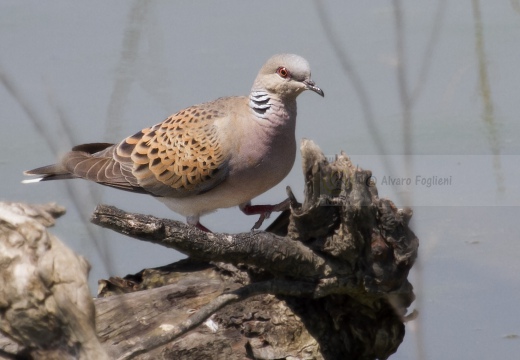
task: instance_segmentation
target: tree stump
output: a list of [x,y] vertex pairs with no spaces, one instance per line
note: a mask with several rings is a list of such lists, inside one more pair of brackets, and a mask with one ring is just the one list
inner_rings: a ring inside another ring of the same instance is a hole
[[330,163],[312,141],[303,140],[301,147],[305,185],[304,202],[299,204],[289,188],[290,210],[283,213],[265,232],[261,231],[237,234],[210,234],[176,221],[130,213],[100,204],[93,215],[91,222],[138,239],[176,249],[189,256],[187,260],[156,269],[147,269],[135,275],[100,282],[100,297],[96,302],[98,335],[112,358],[123,359],[385,359],[395,352],[403,339],[405,315],[414,298],[413,288],[406,278],[417,256],[418,240],[408,226],[412,213],[410,209],[397,209],[390,200],[379,198],[369,171],[354,167],[347,156],[343,153]]

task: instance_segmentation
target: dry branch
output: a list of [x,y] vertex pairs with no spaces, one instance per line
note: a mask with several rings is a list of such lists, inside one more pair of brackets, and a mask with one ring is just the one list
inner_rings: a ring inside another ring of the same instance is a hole
[[250,232],[233,235],[227,234],[215,234],[204,232],[193,227],[177,221],[157,218],[152,216],[128,213],[111,206],[99,205],[93,214],[92,222],[99,225],[138,239],[175,249],[193,258],[209,261],[219,261],[236,264],[241,263],[246,263],[267,268],[275,274],[288,275],[298,277],[302,276],[311,277],[324,276],[331,272],[330,266],[320,255],[313,252],[299,242],[285,239],[270,233],[262,232]]

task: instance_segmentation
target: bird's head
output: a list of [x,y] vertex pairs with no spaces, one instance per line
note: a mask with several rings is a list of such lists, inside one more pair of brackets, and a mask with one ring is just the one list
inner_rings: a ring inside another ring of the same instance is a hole
[[272,95],[279,97],[281,99],[295,99],[301,93],[306,90],[310,90],[315,92],[323,97],[324,93],[311,79],[311,73],[309,63],[303,57],[293,54],[278,54],[270,58],[263,66],[259,72],[253,86],[253,91],[266,91]]

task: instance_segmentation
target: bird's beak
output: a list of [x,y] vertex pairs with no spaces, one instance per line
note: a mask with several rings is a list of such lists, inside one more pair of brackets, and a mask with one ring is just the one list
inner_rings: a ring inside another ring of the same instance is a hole
[[302,82],[305,84],[307,90],[310,90],[324,97],[324,92],[320,88],[315,85],[314,81],[310,80],[306,80]]

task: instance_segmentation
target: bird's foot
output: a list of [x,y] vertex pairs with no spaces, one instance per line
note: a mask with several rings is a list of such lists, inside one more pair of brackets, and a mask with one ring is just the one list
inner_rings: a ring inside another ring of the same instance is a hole
[[202,225],[199,220],[199,216],[197,215],[193,215],[195,216],[187,216],[186,219],[187,224],[195,227],[200,230],[204,231],[205,232],[212,233],[209,229]]
[[239,207],[244,214],[249,215],[260,215],[259,219],[257,220],[252,229],[253,230],[258,229],[262,224],[265,219],[269,218],[272,212],[277,212],[286,210],[290,208],[290,200],[289,198],[279,203],[274,205],[252,205],[248,202],[249,203],[244,204]]
[[212,233],[212,231],[207,228],[199,222],[196,222],[198,223],[194,225],[194,226],[200,230],[204,231],[205,232]]

